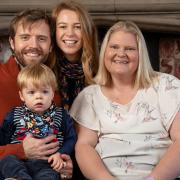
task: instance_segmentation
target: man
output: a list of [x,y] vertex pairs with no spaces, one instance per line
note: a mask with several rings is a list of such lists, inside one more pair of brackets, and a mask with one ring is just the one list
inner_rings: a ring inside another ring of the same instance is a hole
[[[50,57],[52,49],[52,41],[51,43],[52,36],[50,19],[44,11],[38,10],[25,10],[17,15],[11,22],[10,27],[10,33],[9,40],[13,54],[5,64],[0,64],[0,125],[2,125],[5,115],[11,108],[21,105],[21,102],[18,95],[17,76],[20,70],[24,66],[31,64],[40,62],[44,63],[50,67],[54,66],[53,65],[53,61]],[[23,159],[27,158],[36,159],[47,159],[48,155],[56,152],[59,147],[58,142],[51,142],[55,137],[52,135],[47,137],[43,139],[37,139],[28,134],[21,144],[11,144],[4,146],[0,146],[0,159],[5,156],[11,154],[15,155],[19,158]],[[69,156],[65,155],[61,155],[67,165],[66,168],[62,170],[62,173],[65,178],[71,178],[72,174],[72,162]],[[54,101],[60,103],[60,99],[57,92],[57,94]]]

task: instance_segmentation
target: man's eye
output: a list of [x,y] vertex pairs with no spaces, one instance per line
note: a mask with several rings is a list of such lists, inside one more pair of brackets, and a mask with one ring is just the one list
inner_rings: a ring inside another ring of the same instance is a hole
[[28,40],[29,38],[29,36],[21,36],[21,39],[24,40]]
[[39,37],[39,41],[46,41],[48,39],[45,37]]

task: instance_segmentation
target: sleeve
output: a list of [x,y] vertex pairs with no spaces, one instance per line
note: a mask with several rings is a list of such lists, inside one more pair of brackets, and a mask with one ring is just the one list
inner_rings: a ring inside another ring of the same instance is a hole
[[89,93],[89,89],[87,88],[79,93],[79,94],[74,101],[71,107],[70,112],[71,116],[73,117],[75,121],[83,126],[92,130],[99,131],[99,121],[97,118],[96,110],[95,105],[96,104],[97,106],[97,99],[95,96],[95,92],[91,91]]
[[160,81],[159,96],[159,98],[160,110],[163,121],[164,126],[165,126],[167,131],[168,131],[176,115],[180,108],[180,80],[175,77],[171,75],[164,75]]
[[60,151],[61,154],[68,154],[70,155],[74,149],[74,148],[77,138],[74,125],[72,117],[70,116],[66,110],[63,110],[63,117],[62,124],[64,137],[64,141],[62,145],[62,146],[59,151]]
[[13,121],[14,111],[10,111],[5,118],[3,125],[0,128],[0,159],[8,155],[14,155],[21,159],[24,159],[25,157],[25,156],[22,143],[18,144],[10,144],[10,139],[14,131]]
[[9,112],[6,116],[2,126],[0,128],[0,146],[5,145],[10,143],[11,137],[13,135],[14,131],[13,122],[14,112],[13,110]]

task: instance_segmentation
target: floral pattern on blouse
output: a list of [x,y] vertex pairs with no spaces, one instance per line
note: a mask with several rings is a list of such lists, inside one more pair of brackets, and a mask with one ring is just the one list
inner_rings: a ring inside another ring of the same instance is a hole
[[105,165],[114,176],[121,180],[143,180],[149,174],[159,161],[172,142],[169,136],[169,129],[177,112],[179,111],[180,105],[180,80],[171,75],[159,73],[159,81],[148,89],[139,90],[134,98],[126,105],[119,104],[110,100],[104,96],[99,85],[92,85],[85,88],[78,96],[75,100],[71,108],[70,113],[78,123],[90,129],[97,131],[99,136],[99,140],[96,149],[103,161]]

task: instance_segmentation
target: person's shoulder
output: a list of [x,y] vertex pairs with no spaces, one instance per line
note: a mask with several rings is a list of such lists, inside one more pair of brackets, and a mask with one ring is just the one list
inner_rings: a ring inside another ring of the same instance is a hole
[[68,113],[68,109],[67,111],[63,106],[56,106],[55,111],[55,115],[54,119],[58,121],[61,120],[62,121],[67,120],[65,119],[70,117],[69,111]]
[[167,90],[175,89],[179,89],[180,87],[180,80],[176,77],[173,75],[165,73],[159,73],[159,86],[164,89]]
[[12,121],[14,118],[18,118],[18,120],[20,116],[24,114],[23,109],[23,107],[21,106],[15,106],[17,107],[13,107],[6,115],[5,120],[8,122]]
[[22,106],[17,106],[13,108],[12,109],[14,113],[14,114],[19,116],[24,114],[24,107]]
[[178,78],[174,76],[174,75],[166,73],[160,72],[158,73],[160,78],[164,79],[165,78],[173,78],[177,79]]
[[17,64],[14,58],[12,57],[14,56],[9,56],[11,57],[7,60],[8,61],[4,63],[0,63],[0,70],[1,74],[3,72],[8,72],[12,70],[13,68],[14,70],[16,66],[17,68]]
[[165,81],[179,81],[180,83],[180,80],[178,78],[171,74],[163,73],[160,72],[159,75],[159,80],[160,82]]
[[6,62],[2,63],[0,63],[0,66],[5,67],[12,65],[10,64],[15,64],[16,62],[14,57],[12,56],[10,56],[8,60]]
[[64,107],[62,106],[57,106],[56,104],[55,109],[56,114],[58,112],[63,113],[61,112],[65,111]]
[[97,91],[99,87],[99,85],[95,84],[91,85],[90,85],[84,88],[80,93],[85,94],[90,94],[96,92],[97,92]]
[[56,116],[57,115],[62,115],[62,114],[65,110],[63,106],[61,104],[60,106],[55,104],[54,105],[53,110]]
[[55,112],[56,116],[61,116],[61,117],[65,115],[68,115],[69,114],[68,110],[66,110],[62,105],[60,106],[55,106]]
[[92,101],[93,98],[95,98],[98,91],[99,85],[93,84],[94,85],[90,85],[84,88],[78,95],[75,99],[76,102],[87,101]]

